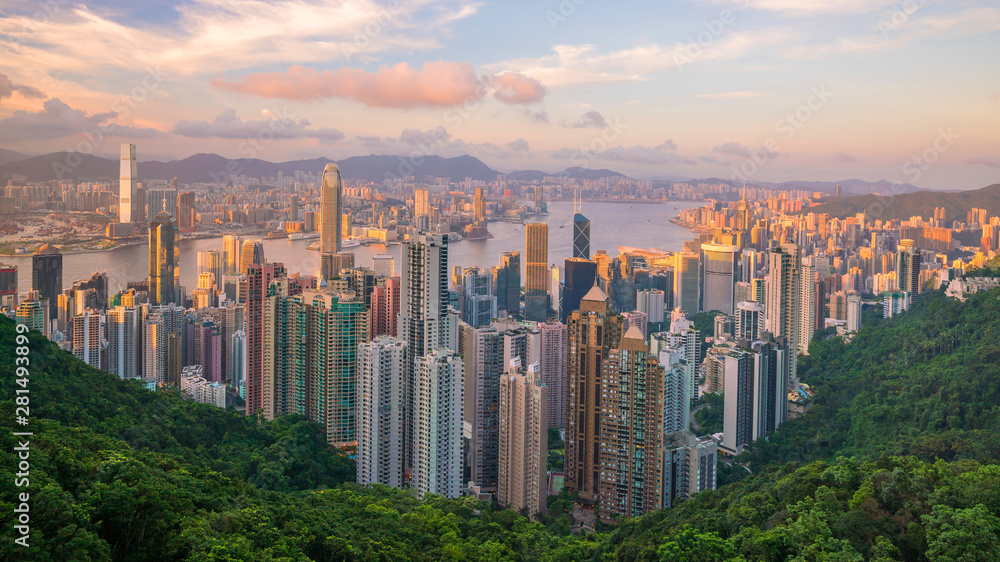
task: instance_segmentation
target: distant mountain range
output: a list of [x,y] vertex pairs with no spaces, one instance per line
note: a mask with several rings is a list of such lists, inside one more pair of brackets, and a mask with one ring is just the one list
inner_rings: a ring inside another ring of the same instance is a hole
[[[176,176],[181,183],[225,182],[229,176],[240,175],[255,177],[277,177],[279,172],[291,177],[296,171],[308,170],[319,176],[326,164],[334,161],[324,158],[274,163],[258,159],[228,159],[219,155],[202,153],[180,160],[164,162],[158,161],[138,162],[138,172],[141,179],[170,179]],[[414,176],[421,180],[431,177],[447,177],[454,181],[469,178],[486,181],[494,180],[503,173],[491,168],[477,158],[467,155],[450,158],[427,156],[417,159],[386,155],[367,155],[347,158],[336,162],[345,178],[379,182],[389,177]],[[0,180],[21,174],[31,181],[98,179],[118,178],[118,163],[116,159],[62,152],[32,157],[9,151],[0,152]],[[625,177],[621,173],[609,170],[594,170],[576,167],[554,174],[534,170],[514,171],[507,177],[519,181],[541,180],[545,176],[564,176],[575,179],[595,179],[605,177]]]
[[873,218],[904,220],[913,216],[932,217],[935,208],[941,207],[945,209],[946,221],[960,220],[965,222],[967,211],[973,207],[987,209],[989,216],[1000,215],[1000,184],[994,184],[977,190],[949,192],[919,191],[887,197],[868,195],[825,199],[820,205],[803,210],[803,212],[825,213],[832,217],[843,218],[862,212]]

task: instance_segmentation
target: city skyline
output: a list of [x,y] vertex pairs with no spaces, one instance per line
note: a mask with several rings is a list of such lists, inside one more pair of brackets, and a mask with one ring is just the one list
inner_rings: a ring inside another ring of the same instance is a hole
[[[337,160],[363,154],[475,156],[502,172],[535,168],[552,173],[571,166],[613,169],[637,178],[745,177],[750,181],[881,179],[935,189],[974,189],[996,182],[998,145],[986,118],[1000,106],[1000,86],[988,77],[996,62],[1000,9],[983,0],[952,3],[851,2],[834,6],[820,2],[717,0],[634,4],[632,11],[598,3],[571,2],[520,6],[463,0],[383,5],[370,0],[312,2],[293,0],[230,7],[202,1],[134,6],[108,0],[80,6],[14,3],[0,21],[0,44],[12,54],[0,82],[0,147],[32,155],[64,150],[113,155],[119,142],[142,143],[139,159],[183,158],[200,151],[277,161],[324,156]],[[511,28],[527,39],[514,46],[503,40]]]

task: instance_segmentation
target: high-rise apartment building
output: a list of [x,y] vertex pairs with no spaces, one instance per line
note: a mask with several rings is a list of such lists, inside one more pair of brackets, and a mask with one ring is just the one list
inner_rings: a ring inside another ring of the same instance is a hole
[[541,378],[547,389],[547,418],[549,427],[565,427],[565,411],[567,383],[566,378],[566,346],[567,330],[565,324],[556,321],[538,322],[538,329],[540,333],[540,341],[539,360],[541,371]]
[[149,278],[149,295],[151,304],[166,304],[178,301],[179,261],[179,245],[177,239],[176,229],[169,215],[160,212],[150,224],[149,235]]
[[666,438],[663,486],[664,490],[663,508],[670,508],[678,499],[689,499],[699,492],[717,489],[717,457],[718,445],[715,439],[710,436],[698,438],[688,431],[668,433]]
[[461,493],[463,471],[462,438],[462,425],[464,370],[462,359],[447,348],[439,348],[417,358],[414,363],[415,377],[413,400],[409,407],[414,411],[413,448],[411,453],[413,485],[420,499],[430,492],[450,499],[458,497]]
[[473,267],[465,269],[462,273],[460,291],[460,304],[462,320],[473,327],[479,327],[487,325],[498,316],[497,309],[497,299],[493,293],[493,282],[492,275],[487,271]]
[[548,272],[548,225],[544,223],[532,223],[526,225],[526,269],[525,292],[525,318],[534,321],[544,321],[548,315],[549,301],[547,276]]
[[357,482],[362,485],[378,483],[397,488],[404,487],[403,420],[404,409],[402,384],[406,357],[405,342],[396,338],[380,337],[359,345],[357,361]]
[[464,358],[464,395],[463,418],[471,427],[469,450],[470,479],[484,491],[497,491],[498,479],[500,382],[505,372],[504,332],[495,326],[475,327],[462,323],[460,330],[460,345],[459,350]]
[[600,404],[599,465],[600,518],[608,523],[620,517],[638,517],[661,507],[663,496],[664,429],[663,424],[664,409],[661,399],[663,395],[664,371],[657,358],[649,354],[644,337],[637,327],[633,326],[624,335],[619,345],[611,348],[602,363],[601,378],[602,395]]
[[700,254],[685,251],[675,255],[673,292],[674,296],[674,306],[689,314],[693,315],[700,312],[699,305],[701,300],[700,293]]
[[125,223],[139,221],[141,213],[138,207],[138,180],[136,150],[135,144],[121,144],[120,169],[119,204],[119,213],[118,222]]
[[896,268],[896,276],[899,290],[909,292],[911,299],[915,298],[918,294],[920,290],[920,273],[922,261],[922,255],[920,250],[914,245],[914,241],[910,239],[901,240],[897,251]]
[[107,371],[123,379],[137,378],[141,376],[141,360],[143,349],[141,345],[141,331],[143,324],[142,313],[143,307],[118,305],[108,311],[106,324],[107,336]]
[[738,340],[743,339],[753,341],[758,339],[763,331],[765,309],[763,305],[755,302],[738,302],[735,317],[735,328],[734,339]]
[[565,465],[565,482],[568,489],[578,492],[581,500],[592,504],[599,499],[601,430],[602,395],[608,390],[602,380],[601,370],[604,358],[608,357],[611,349],[619,345],[622,335],[622,318],[611,311],[608,296],[595,285],[581,301],[580,308],[569,315],[567,325],[567,381]]
[[195,196],[193,192],[187,191],[178,194],[177,209],[178,216],[177,217],[178,227],[181,229],[190,229],[195,225],[196,219]]
[[376,286],[371,294],[371,307],[370,311],[371,325],[370,337],[373,339],[378,336],[385,335],[396,337],[398,333],[398,317],[400,310],[400,304],[401,286],[399,277],[390,277],[385,280],[384,285]]
[[270,285],[274,280],[285,276],[285,267],[281,264],[256,264],[250,263],[246,273],[246,301],[244,305],[246,353],[246,415],[255,415],[262,409],[267,416],[267,410],[272,408],[274,398],[272,386],[265,384],[264,373],[264,353],[265,349],[264,332],[265,327],[264,306]]
[[499,392],[499,439],[497,500],[499,505],[518,511],[523,509],[531,514],[545,514],[547,497],[548,425],[547,416],[548,390],[541,379],[541,370],[538,364],[531,364],[525,373],[521,368],[520,358],[512,358],[506,375],[501,377]]
[[247,274],[248,268],[253,264],[260,265],[266,263],[264,254],[263,243],[261,240],[245,240],[242,244],[240,253],[239,264],[239,273],[243,275]]
[[320,192],[320,252],[325,253],[339,253],[341,249],[341,225],[343,209],[342,198],[342,180],[338,165],[330,163],[325,166],[322,176]]
[[223,236],[223,253],[224,267],[223,274],[240,274],[245,272],[240,269],[241,261],[241,254],[242,242],[239,236],[228,234]]
[[87,364],[96,368],[104,368],[101,358],[102,352],[102,339],[104,332],[105,317],[98,310],[86,309],[83,313],[73,317],[73,326],[72,351],[75,357]]

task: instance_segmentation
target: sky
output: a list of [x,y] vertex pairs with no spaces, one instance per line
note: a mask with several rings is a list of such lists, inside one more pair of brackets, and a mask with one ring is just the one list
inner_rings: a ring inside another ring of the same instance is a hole
[[931,189],[973,189],[1000,182],[1000,3],[991,0],[693,0],[611,2],[599,0],[230,0],[142,1],[4,0],[0,6],[0,147],[32,155],[65,150],[115,155],[121,143],[136,143],[140,159],[179,159],[201,152],[278,161],[323,157],[337,159],[366,154],[476,156],[497,170],[537,169],[554,173],[571,166],[612,169],[639,178],[723,178],[753,181],[884,179]]

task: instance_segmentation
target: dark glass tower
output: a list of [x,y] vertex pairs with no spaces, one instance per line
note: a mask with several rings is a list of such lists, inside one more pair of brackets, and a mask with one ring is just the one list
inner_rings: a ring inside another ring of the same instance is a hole
[[32,289],[38,291],[41,297],[49,299],[50,318],[57,318],[57,299],[62,290],[62,276],[63,258],[59,249],[50,244],[43,244],[32,257]]
[[561,316],[561,321],[566,322],[567,317],[580,308],[580,302],[595,284],[597,273],[597,262],[580,258],[570,258],[565,261],[565,285],[563,291],[563,304]]
[[573,258],[590,259],[590,242],[591,236],[590,232],[591,222],[579,212],[574,215],[573,226]]

